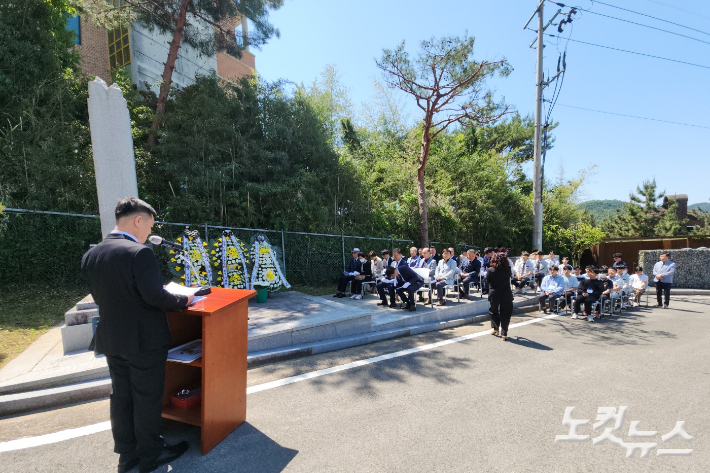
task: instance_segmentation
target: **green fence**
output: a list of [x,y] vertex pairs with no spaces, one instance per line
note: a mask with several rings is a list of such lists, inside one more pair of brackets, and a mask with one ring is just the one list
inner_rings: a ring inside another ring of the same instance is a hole
[[[71,286],[81,285],[80,263],[83,254],[88,250],[90,245],[102,241],[99,216],[88,215],[6,209],[5,228],[0,235],[0,287],[8,287],[17,284]],[[199,231],[202,239],[209,243],[220,237],[223,230],[228,229],[248,246],[258,234],[264,235],[273,247],[289,283],[296,286],[319,287],[333,286],[350,256],[351,250],[356,247],[365,253],[373,250],[379,255],[382,250],[400,247],[406,258],[414,242],[410,240],[371,237],[279,231],[169,222],[157,222],[153,232],[172,242],[181,235],[186,228]],[[165,249],[154,248],[167,282],[172,277],[168,269],[169,255]],[[439,253],[445,247],[454,247],[457,252],[471,245],[433,242]]]

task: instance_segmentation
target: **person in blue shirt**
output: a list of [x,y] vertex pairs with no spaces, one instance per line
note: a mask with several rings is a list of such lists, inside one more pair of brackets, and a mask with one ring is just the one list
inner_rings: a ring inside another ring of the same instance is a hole
[[538,299],[539,303],[540,312],[547,313],[545,304],[548,299],[550,302],[551,309],[554,301],[560,297],[561,297],[565,289],[565,281],[563,277],[558,274],[560,268],[556,265],[552,265],[549,269],[550,274],[544,277],[540,286],[541,294]]
[[670,290],[673,282],[673,278],[676,268],[676,264],[670,260],[671,254],[668,252],[662,252],[660,255],[660,261],[655,264],[653,268],[653,272],[654,280],[656,283],[657,307],[669,308]]
[[406,262],[409,267],[412,268],[418,267],[418,264],[420,260],[420,256],[418,254],[418,248],[416,247],[411,247],[410,250],[410,256],[407,260]]

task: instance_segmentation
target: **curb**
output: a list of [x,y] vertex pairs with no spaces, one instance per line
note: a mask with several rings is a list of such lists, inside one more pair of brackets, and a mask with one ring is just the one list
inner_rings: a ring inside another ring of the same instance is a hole
[[[276,362],[290,360],[396,338],[447,329],[489,319],[488,313],[473,316],[411,326],[406,328],[398,328],[322,341],[280,349],[257,352],[247,357],[248,369]],[[13,394],[0,395],[0,417],[24,413],[41,409],[62,407],[71,404],[106,398],[111,394],[111,382],[110,377],[63,386]],[[516,308],[514,314],[535,311],[536,305],[526,305]]]

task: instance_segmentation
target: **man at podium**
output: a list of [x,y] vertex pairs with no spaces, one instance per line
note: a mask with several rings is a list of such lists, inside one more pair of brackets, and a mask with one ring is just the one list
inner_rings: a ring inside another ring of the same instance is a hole
[[82,272],[88,281],[93,298],[99,307],[100,317],[95,336],[95,351],[106,355],[112,383],[112,393],[110,397],[110,413],[115,452],[119,454],[118,473],[126,472],[139,465],[141,472],[148,472],[181,456],[189,447],[185,441],[173,446],[167,446],[160,434],[162,400],[165,378],[165,366],[170,338],[166,310],[179,311],[191,303],[195,296],[175,295],[165,291],[157,260],[151,248],[144,246],[156,218],[156,212],[149,204],[133,196],[119,201],[115,210],[116,226],[106,239],[87,252],[82,259]]

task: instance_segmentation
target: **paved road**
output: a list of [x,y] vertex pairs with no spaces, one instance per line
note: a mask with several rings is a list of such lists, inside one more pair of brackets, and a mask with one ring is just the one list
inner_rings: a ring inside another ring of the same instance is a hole
[[[198,428],[165,421],[168,440],[187,438],[193,444],[188,454],[171,466],[174,472],[398,472],[541,471],[545,472],[634,471],[710,471],[708,436],[710,429],[710,298],[689,297],[674,301],[671,310],[641,309],[596,324],[561,316],[512,329],[509,343],[487,334],[411,354],[259,392],[248,396],[248,421],[206,456],[198,455]],[[0,453],[0,469],[4,472],[114,472],[118,456],[113,454],[110,432],[102,432],[38,447]],[[604,429],[592,430],[600,406],[629,406],[623,425],[614,435],[625,442],[657,442],[681,420],[694,440],[687,442],[677,438],[659,446],[671,449],[693,449],[692,456],[658,457],[654,449],[648,458],[625,458],[626,450],[606,442],[594,446],[591,440],[578,443],[554,443],[555,436],[568,433],[561,420],[566,406],[575,406],[574,418],[590,419],[590,425],[579,427],[578,433],[598,437]],[[486,330],[482,323],[261,367],[249,371],[250,386]],[[6,441],[107,421],[108,401],[98,401],[56,410],[0,420],[0,450]],[[630,422],[640,420],[639,430],[659,432],[654,439],[630,439],[628,433]],[[514,323],[536,318],[532,315],[515,318]]]

